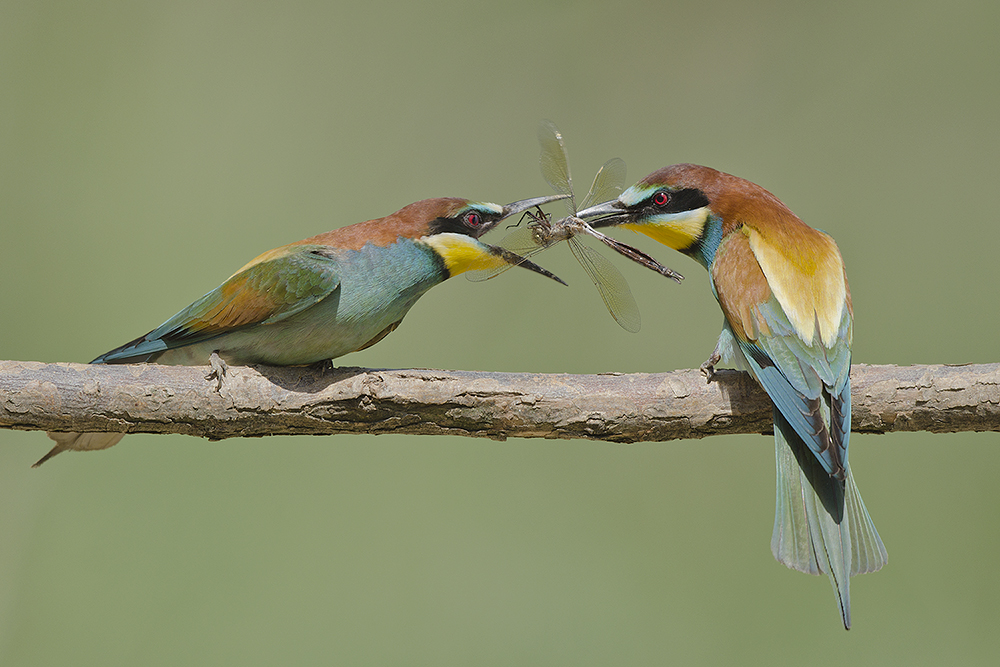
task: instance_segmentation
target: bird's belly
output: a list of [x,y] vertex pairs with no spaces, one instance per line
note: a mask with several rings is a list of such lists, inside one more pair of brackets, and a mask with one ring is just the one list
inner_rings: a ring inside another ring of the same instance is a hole
[[165,351],[155,362],[164,364],[205,365],[213,352],[217,352],[228,364],[307,365],[339,357],[362,348],[390,326],[400,321],[423,292],[404,296],[396,292],[383,294],[378,290],[339,289],[311,308],[287,319],[270,324],[258,324],[190,345]]
[[736,339],[728,322],[724,322],[723,330],[720,334],[715,351],[720,355],[719,367],[748,372],[753,376],[753,372],[744,355]]

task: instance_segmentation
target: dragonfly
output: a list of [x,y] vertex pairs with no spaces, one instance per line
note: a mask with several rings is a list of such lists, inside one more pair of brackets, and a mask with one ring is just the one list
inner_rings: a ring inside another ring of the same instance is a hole
[[[588,193],[577,206],[563,136],[552,121],[543,121],[539,127],[538,136],[541,148],[540,165],[543,177],[556,193],[565,195],[569,215],[557,221],[539,209],[537,213],[527,211],[529,222],[504,238],[498,246],[525,258],[564,241],[596,287],[610,314],[621,327],[632,333],[638,332],[641,324],[639,310],[625,278],[611,262],[598,252],[581,242],[578,236],[591,236],[623,255],[679,283],[684,278],[681,274],[661,264],[644,252],[601,233],[576,216],[577,211],[596,203],[615,199],[623,189],[626,177],[626,165],[619,157],[608,160],[598,171]],[[467,277],[473,281],[487,280],[510,268],[510,264],[494,269],[468,272]]]

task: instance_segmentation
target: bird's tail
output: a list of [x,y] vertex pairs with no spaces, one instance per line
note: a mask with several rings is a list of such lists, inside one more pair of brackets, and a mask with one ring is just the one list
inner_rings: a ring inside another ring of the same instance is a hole
[[52,457],[64,451],[85,451],[105,449],[115,445],[124,437],[124,433],[79,433],[57,432],[47,432],[48,436],[57,443],[50,451],[31,467],[36,468]]
[[831,477],[785,419],[776,409],[774,413],[777,475],[775,523],[771,546],[775,559],[791,568],[811,574],[827,573],[836,594],[845,628],[850,628],[849,577],[878,570],[887,562],[886,550],[868,514],[848,466],[845,482]]

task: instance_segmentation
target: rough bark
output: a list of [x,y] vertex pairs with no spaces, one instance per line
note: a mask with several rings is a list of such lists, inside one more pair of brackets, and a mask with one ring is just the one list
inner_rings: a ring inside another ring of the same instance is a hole
[[[209,368],[154,365],[101,365],[0,361],[0,427],[27,430],[180,433],[218,439],[239,436],[357,433],[445,434],[502,439],[509,437],[582,438],[617,442],[660,441],[732,433],[768,433],[772,428],[770,400],[746,374],[720,370],[709,384],[696,369],[666,373],[579,375],[475,372],[410,369],[231,367],[220,390],[205,377]],[[937,432],[1000,430],[1000,364],[952,366],[852,366],[852,430],[871,433],[923,430]]]

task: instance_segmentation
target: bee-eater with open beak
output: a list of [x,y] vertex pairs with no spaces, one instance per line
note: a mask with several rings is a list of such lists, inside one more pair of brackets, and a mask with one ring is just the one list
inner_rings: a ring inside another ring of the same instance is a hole
[[[480,242],[478,238],[507,217],[566,196],[554,195],[518,201],[504,206],[455,198],[428,199],[414,203],[384,218],[358,223],[271,250],[256,257],[223,283],[149,333],[98,357],[91,363],[110,364],[150,362],[178,365],[212,365],[220,375],[226,364],[307,365],[325,361],[372,346],[394,330],[419,297],[434,286],[464,271],[491,269],[507,263],[522,266],[563,283],[548,271],[506,250]],[[118,443],[123,433],[48,433],[58,444],[34,466],[63,451],[104,449]]]
[[659,169],[612,200],[578,212],[595,227],[619,226],[642,233],[689,256],[708,269],[712,288],[726,319],[715,351],[702,368],[710,379],[716,363],[749,372],[773,400],[777,471],[776,514],[771,547],[776,560],[791,568],[813,574],[827,573],[835,590],[845,629],[850,627],[849,576],[880,570],[888,556],[856,487],[848,461],[852,319],[851,298],[841,253],[831,237],[806,225],[769,191],[743,179],[703,166],[681,164]]

